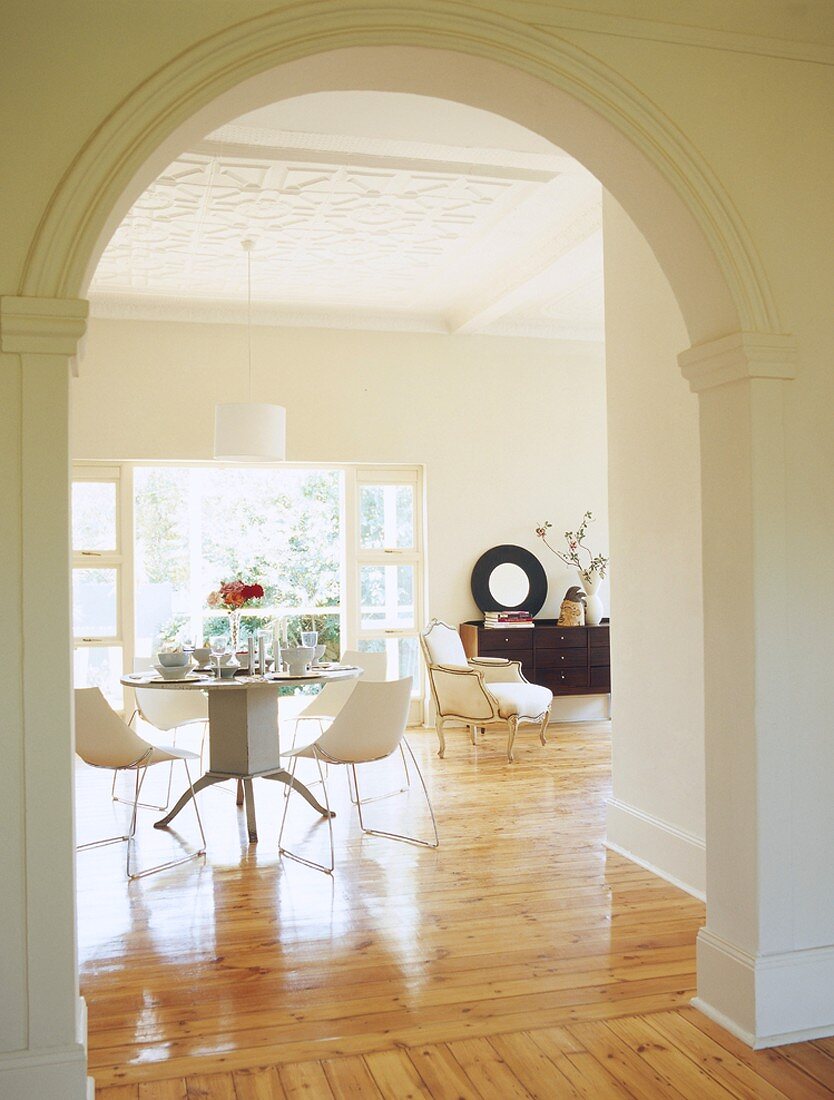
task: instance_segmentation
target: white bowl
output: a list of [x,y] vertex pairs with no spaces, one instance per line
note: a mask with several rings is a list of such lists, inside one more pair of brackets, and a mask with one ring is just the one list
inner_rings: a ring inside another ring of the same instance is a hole
[[163,679],[173,681],[185,679],[191,671],[190,665],[180,666],[165,666],[160,664],[153,666]]
[[283,648],[281,654],[288,667],[290,674],[295,675],[301,675],[306,672],[315,655],[315,647],[296,646]]
[[200,666],[207,665],[212,655],[210,647],[196,647],[193,651],[193,656]]
[[188,665],[190,659],[188,654],[183,651],[174,651],[170,652],[159,652],[157,655],[159,665],[166,667],[182,667]]

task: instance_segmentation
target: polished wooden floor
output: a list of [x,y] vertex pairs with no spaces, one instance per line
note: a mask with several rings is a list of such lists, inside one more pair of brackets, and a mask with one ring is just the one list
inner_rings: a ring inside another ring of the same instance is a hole
[[[333,769],[337,862],[333,879],[276,856],[276,837],[282,800],[279,786],[256,780],[260,842],[250,847],[232,789],[212,788],[201,794],[208,857],[126,885],[121,845],[79,853],[79,940],[82,986],[89,1008],[90,1068],[103,1100],[265,1100],[286,1097],[660,1097],[829,1097],[834,1089],[834,1044],[830,1039],[755,1054],[692,1009],[695,934],[703,919],[703,905],[603,847],[605,802],[610,781],[610,745],[606,724],[554,728],[544,750],[533,734],[519,736],[516,765],[508,765],[495,735],[473,750],[461,733],[452,735],[445,762],[436,759],[433,733],[414,730],[410,737],[434,799],[442,843],[437,852],[360,834],[343,775]],[[119,832],[128,810],[109,801],[109,775],[79,767],[79,842]],[[415,783],[408,794],[372,803],[373,826],[426,833],[429,824]],[[171,835],[150,829],[154,811],[142,811],[139,859],[155,862],[175,855],[196,836],[193,819],[181,814]],[[292,801],[290,842],[317,858],[324,856],[327,828],[301,800]],[[364,796],[401,784],[399,764],[374,765]],[[157,767],[154,790],[164,794],[165,768]]]

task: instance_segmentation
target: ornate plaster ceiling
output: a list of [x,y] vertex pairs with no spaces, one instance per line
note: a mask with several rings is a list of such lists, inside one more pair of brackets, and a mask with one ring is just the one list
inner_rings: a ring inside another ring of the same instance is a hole
[[[596,180],[562,152],[514,124],[472,109],[428,100],[399,111],[401,137],[391,119],[392,101],[421,98],[351,92],[347,117],[335,110],[346,97],[335,95],[302,97],[234,121],[179,157],[140,197],[115,233],[101,259],[90,291],[94,315],[218,321],[245,319],[246,263],[240,241],[253,238],[253,320],[266,323],[516,334],[575,339],[602,339],[600,189]],[[280,128],[282,124],[321,126],[324,118],[331,132]],[[483,144],[467,143],[473,133]]]

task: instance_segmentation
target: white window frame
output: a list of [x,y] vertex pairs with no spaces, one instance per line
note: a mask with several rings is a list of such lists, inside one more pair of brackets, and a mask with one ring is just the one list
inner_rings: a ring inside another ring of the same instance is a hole
[[[322,609],[296,608],[270,608],[270,614],[293,617],[315,614],[339,614],[342,649],[356,649],[362,639],[417,637],[425,624],[426,588],[424,469],[418,465],[383,465],[305,462],[286,464],[293,469],[342,471],[342,497],[340,503],[343,519],[340,553],[340,602],[336,607]],[[115,552],[73,551],[72,567],[115,568],[117,576],[117,633],[112,637],[74,637],[74,646],[121,646],[125,672],[132,671],[135,652],[133,470],[139,467],[216,467],[221,464],[178,460],[143,460],[132,462],[110,463],[85,462],[74,464],[72,481],[112,481],[117,484],[118,546]],[[405,549],[391,548],[371,550],[360,547],[359,501],[362,484],[413,484],[414,490],[414,547]],[[412,564],[414,568],[414,626],[407,629],[362,629],[359,602],[361,565],[378,564]],[[415,678],[409,724],[420,724],[423,716],[423,680],[421,651],[417,643],[418,672]],[[224,462],[223,466],[241,466]]]
[[133,626],[133,527],[132,504],[132,471],[127,464],[76,463],[72,471],[72,482],[113,483],[116,487],[116,548],[112,550],[82,550],[72,547],[71,564],[74,578],[74,569],[113,569],[116,575],[116,632],[112,635],[73,635],[73,651],[83,648],[122,648],[124,672],[132,667],[134,649]]
[[[426,579],[424,540],[425,512],[423,466],[388,465],[382,466],[363,465],[353,467],[354,475],[346,504],[346,535],[349,563],[354,583],[348,587],[351,601],[348,611],[348,619],[352,628],[349,635],[351,648],[357,648],[362,640],[383,640],[387,642],[410,637],[415,638],[417,667],[415,672],[409,718],[409,725],[421,724],[423,720],[424,682],[419,635],[425,625]],[[414,541],[411,548],[387,547],[373,549],[362,547],[360,539],[360,494],[363,485],[410,484],[413,488]],[[406,565],[412,565],[414,572],[414,622],[410,628],[362,628],[360,603],[361,587],[360,580],[361,568],[366,565]]]

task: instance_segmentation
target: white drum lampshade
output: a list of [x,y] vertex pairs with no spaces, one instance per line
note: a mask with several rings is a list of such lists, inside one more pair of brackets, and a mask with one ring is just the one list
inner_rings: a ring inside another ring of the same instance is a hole
[[215,411],[214,457],[220,460],[284,461],[286,450],[286,411],[281,405],[250,403],[217,404]]

